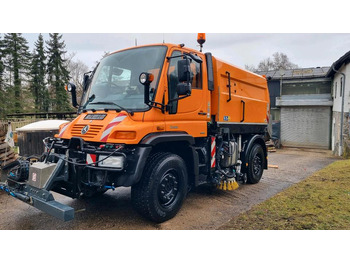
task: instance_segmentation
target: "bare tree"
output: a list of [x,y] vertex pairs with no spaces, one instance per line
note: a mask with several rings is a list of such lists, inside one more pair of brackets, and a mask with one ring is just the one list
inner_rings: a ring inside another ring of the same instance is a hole
[[78,59],[74,61],[74,58],[76,54],[74,53],[70,53],[67,62],[68,69],[70,73],[70,78],[72,82],[76,85],[77,89],[77,96],[78,102],[79,104],[79,99],[81,98],[83,91],[83,77],[85,72],[86,74],[89,70],[88,66]]
[[274,70],[275,66],[275,64],[273,60],[269,57],[259,62],[257,70],[260,71],[265,71]]
[[100,62],[100,60],[101,60],[109,55],[111,52],[107,51],[104,51],[103,56],[102,54],[101,59],[96,61],[95,62],[95,66],[99,64]]
[[256,72],[257,70],[255,66],[251,64],[251,65],[246,64],[245,67],[245,69],[252,72]]
[[253,65],[245,65],[246,70],[253,71],[253,72],[262,71],[267,71],[284,69],[285,70],[290,69],[294,69],[299,68],[297,64],[292,63],[287,55],[281,52],[276,52],[270,57],[266,58],[259,62],[258,66],[256,67]]
[[285,69],[283,70],[290,69],[295,69],[299,66],[291,62],[287,55],[283,53],[275,52],[273,55],[273,68],[274,70]]

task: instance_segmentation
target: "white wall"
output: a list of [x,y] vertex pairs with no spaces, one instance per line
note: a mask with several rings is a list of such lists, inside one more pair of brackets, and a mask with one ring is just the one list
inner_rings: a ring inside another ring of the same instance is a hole
[[[332,87],[332,95],[334,100],[333,105],[333,111],[340,112],[341,112],[342,98],[340,95],[341,79],[342,75],[338,73],[337,72],[334,76]],[[349,100],[350,94],[350,64],[344,65],[338,70],[346,75],[345,84],[344,109],[344,113],[349,111],[349,106],[350,98]],[[337,86],[336,90],[335,90],[336,82]],[[335,91],[336,91],[336,95],[335,97]]]
[[[340,95],[341,88],[340,87],[341,78],[344,76],[339,73],[336,73],[333,78],[332,91],[333,100],[332,133],[332,150],[335,155],[340,155],[340,144],[339,146],[340,138],[340,133],[341,127],[340,122],[341,116],[342,98]],[[340,72],[345,74],[345,80],[344,101],[344,113],[349,113],[350,103],[350,64],[342,66],[339,70]],[[346,139],[344,134],[348,132],[349,126],[345,125],[344,129],[343,138]],[[344,124],[348,124],[345,122],[348,121],[344,116]],[[337,87],[335,91],[336,84],[337,82]],[[343,147],[344,145],[344,140],[343,141]],[[336,90],[336,95],[334,94]]]

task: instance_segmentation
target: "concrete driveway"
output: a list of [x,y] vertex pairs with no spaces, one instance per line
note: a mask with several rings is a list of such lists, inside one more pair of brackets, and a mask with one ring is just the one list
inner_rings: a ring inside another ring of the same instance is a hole
[[0,193],[0,229],[120,229],[127,230],[131,229],[144,230],[164,229],[168,230],[173,229],[181,230],[186,229],[217,229],[233,217],[248,210],[253,206],[267,199],[295,183],[299,182],[318,170],[338,159],[331,155],[331,151],[304,149],[289,149],[278,150],[269,154],[269,164],[278,165],[278,169],[272,168],[264,172],[262,180],[256,185],[243,185],[234,191],[223,191],[217,190],[212,192],[205,187],[201,187],[194,192],[190,192],[182,208],[175,218],[161,224],[156,224],[143,219],[132,209],[130,199],[130,188],[119,188],[113,192],[109,192],[98,198],[91,200],[75,200],[56,194],[55,198],[59,201],[74,207],[76,211],[76,216],[74,220],[69,222],[63,222],[46,214],[3,193]]

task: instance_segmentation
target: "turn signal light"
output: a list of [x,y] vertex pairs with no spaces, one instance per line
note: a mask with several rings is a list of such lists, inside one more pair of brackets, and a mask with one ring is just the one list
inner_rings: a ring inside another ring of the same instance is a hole
[[134,131],[118,131],[114,134],[114,138],[117,139],[135,139],[136,137],[136,132]]

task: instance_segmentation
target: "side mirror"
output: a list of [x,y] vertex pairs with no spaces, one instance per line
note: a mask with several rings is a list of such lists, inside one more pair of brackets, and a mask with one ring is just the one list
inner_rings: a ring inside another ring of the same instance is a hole
[[71,93],[72,97],[72,103],[73,107],[77,108],[79,106],[77,102],[76,95],[76,86],[72,83],[68,83],[65,88],[67,91]]
[[191,94],[191,84],[189,83],[179,83],[176,88],[176,89],[178,96],[190,96]]
[[187,58],[180,60],[177,62],[178,76],[179,83],[176,88],[176,89],[178,96],[190,96],[191,94],[191,79],[190,60]]
[[185,58],[185,59],[178,60],[177,64],[178,74],[178,78],[179,82],[190,82],[191,71],[190,70],[190,63],[189,59]]

